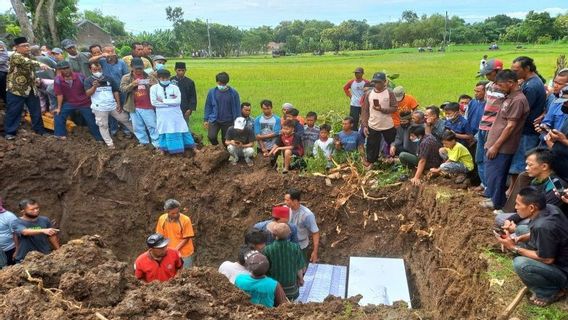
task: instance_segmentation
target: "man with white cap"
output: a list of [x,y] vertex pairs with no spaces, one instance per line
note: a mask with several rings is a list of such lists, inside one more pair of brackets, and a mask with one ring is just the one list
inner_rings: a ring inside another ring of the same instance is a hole
[[246,119],[242,117],[239,117],[235,119],[233,126],[229,127],[227,131],[225,143],[227,147],[227,151],[232,155],[230,160],[233,165],[237,164],[240,158],[243,158],[249,167],[253,165],[254,147],[254,143],[256,139],[253,130],[246,126]]
[[272,278],[265,276],[270,267],[270,264],[266,256],[257,251],[250,251],[245,257],[245,263],[247,270],[252,274],[241,274],[236,277],[235,282],[236,286],[251,296],[251,303],[255,304],[264,305],[265,307],[272,308],[287,302],[286,296],[282,287],[282,285]]
[[179,251],[168,248],[169,239],[165,238],[160,234],[152,234],[147,238],[146,243],[149,249],[149,250],[143,253],[137,258],[134,266],[135,270],[135,277],[138,279],[148,283],[157,280],[161,282],[167,281],[175,276],[178,270],[184,266]]
[[15,257],[15,244],[11,224],[18,219],[15,214],[7,210],[3,206],[3,202],[0,197],[0,269],[7,265],[11,265],[15,264],[14,255]]

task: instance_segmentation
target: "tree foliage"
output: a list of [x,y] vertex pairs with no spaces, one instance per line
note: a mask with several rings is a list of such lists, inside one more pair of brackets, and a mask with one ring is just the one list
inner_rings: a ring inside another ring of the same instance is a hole
[[107,16],[102,13],[98,8],[94,10],[87,10],[83,12],[83,17],[88,20],[98,25],[105,30],[110,33],[113,38],[126,36],[128,35],[125,29],[125,24],[116,17],[114,16]]

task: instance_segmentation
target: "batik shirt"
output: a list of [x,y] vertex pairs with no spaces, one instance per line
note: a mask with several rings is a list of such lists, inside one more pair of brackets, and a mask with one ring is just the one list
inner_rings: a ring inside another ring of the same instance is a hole
[[37,96],[37,90],[35,86],[35,68],[40,66],[40,63],[24,56],[21,54],[16,52],[10,57],[9,64],[9,69],[7,77],[7,91],[15,95],[24,97],[30,95],[30,92]]

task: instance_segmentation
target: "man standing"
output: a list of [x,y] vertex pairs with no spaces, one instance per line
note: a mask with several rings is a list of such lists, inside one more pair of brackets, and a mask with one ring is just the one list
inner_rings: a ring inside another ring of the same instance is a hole
[[76,111],[79,111],[86,123],[92,136],[98,141],[103,141],[93,113],[91,109],[91,100],[85,90],[85,76],[77,72],[73,72],[68,61],[62,61],[57,64],[57,68],[59,75],[55,77],[54,86],[54,91],[57,98],[57,107],[54,112],[55,118],[55,127],[54,134],[57,139],[65,140],[67,132],[66,125],[66,121],[69,116]]
[[181,203],[174,199],[169,199],[165,201],[164,208],[166,212],[159,217],[156,228],[156,233],[161,235],[169,239],[168,248],[173,249],[179,252],[182,259],[184,268],[191,268],[193,264],[193,258],[194,248],[192,238],[195,237],[190,217],[180,212]]
[[488,56],[487,55],[483,55],[483,57],[480,62],[479,69],[482,70],[484,69],[487,64],[487,60]]
[[216,77],[217,86],[209,90],[204,109],[204,126],[208,131],[208,139],[213,146],[219,144],[217,136],[221,130],[221,139],[224,146],[226,133],[228,129],[233,123],[236,118],[240,116],[240,98],[238,92],[233,88],[228,85],[230,79],[228,74],[225,72],[220,72]]
[[9,66],[8,62],[9,60],[8,49],[3,41],[0,41],[0,100],[4,103],[6,103],[6,83]]
[[280,134],[281,126],[281,121],[279,117],[273,114],[273,108],[272,101],[268,100],[262,100],[260,104],[263,114],[256,118],[254,124],[254,131],[258,144],[258,149],[266,158],[275,144],[277,138]]
[[252,166],[254,164],[252,159],[254,156],[254,147],[255,137],[253,132],[250,128],[246,127],[246,121],[244,117],[239,117],[234,121],[234,125],[227,130],[225,143],[227,147],[227,151],[231,154],[231,161],[232,165],[236,165],[241,157],[243,158],[248,166]]
[[373,75],[372,83],[374,83],[374,88],[365,94],[361,111],[361,126],[367,139],[366,148],[366,158],[363,162],[366,168],[370,168],[374,162],[376,162],[379,156],[381,148],[381,142],[383,141],[388,145],[394,142],[396,135],[392,113],[397,110],[397,103],[395,95],[387,86],[388,82],[385,73],[378,72]]
[[12,223],[12,229],[16,238],[16,243],[15,262],[18,263],[22,262],[28,253],[33,251],[37,251],[47,255],[53,250],[59,249],[59,241],[57,237],[58,229],[52,228],[52,224],[49,218],[44,216],[39,216],[40,208],[38,203],[32,199],[24,199],[19,204],[19,208],[22,216]]
[[564,298],[566,294],[564,290],[568,283],[568,218],[555,206],[546,204],[546,199],[543,193],[530,186],[521,190],[517,196],[515,208],[519,216],[524,219],[530,219],[529,226],[516,226],[512,224],[507,227],[505,237],[496,234],[497,241],[505,248],[517,254],[513,261],[513,267],[516,273],[533,294],[530,300],[532,304],[543,307]]
[[144,56],[144,48],[142,44],[138,42],[134,42],[131,47],[132,49],[131,55],[130,55],[123,57],[123,61],[125,62],[130,69],[131,72],[132,70],[132,62],[133,58],[140,58],[143,64],[143,70],[149,70],[153,68],[152,62]]
[[175,62],[175,69],[176,75],[171,78],[172,84],[176,85],[180,89],[181,95],[181,103],[180,107],[185,119],[188,120],[190,116],[196,109],[197,102],[197,98],[196,89],[194,81],[186,76],[186,66],[185,62]]
[[68,54],[68,60],[70,65],[73,72],[81,73],[83,76],[87,77],[91,75],[89,68],[89,59],[91,58],[91,54],[86,52],[78,52],[75,42],[69,39],[64,39],[61,43],[61,45],[65,50]]
[[[495,120],[503,102],[505,100],[505,96],[494,82],[498,72],[503,69],[503,64],[501,60],[495,59],[491,59],[487,63],[484,69],[479,72],[479,76],[485,76],[489,82],[485,87],[485,104],[477,135],[477,142],[475,159],[477,166],[478,172],[482,185],[478,187],[478,191],[486,191],[487,183],[485,168],[486,157],[485,146],[488,134]],[[487,199],[491,196],[487,193],[483,193]]]
[[512,182],[510,186],[508,194],[510,194],[511,189],[519,173],[524,172],[524,160],[526,152],[536,147],[539,143],[539,134],[534,127],[535,123],[540,123],[543,117],[546,104],[546,93],[543,82],[540,77],[533,59],[522,55],[514,60],[511,68],[517,75],[518,79],[522,80],[521,89],[529,104],[529,113],[524,124],[520,144],[514,155],[509,173],[512,175]]
[[[99,62],[102,68],[102,72],[105,77],[113,79],[116,83],[120,84],[121,80],[123,76],[129,73],[129,69],[126,63],[122,59],[118,59],[115,49],[113,45],[106,45],[102,50],[102,54],[98,55],[93,55],[89,62]],[[122,104],[125,101],[121,100]]]
[[131,132],[134,130],[129,120],[128,114],[123,111],[119,94],[119,83],[116,83],[112,78],[108,78],[104,75],[100,64],[96,62],[90,64],[90,68],[92,75],[84,81],[84,88],[87,94],[91,99],[91,109],[95,116],[95,120],[102,138],[110,149],[114,149],[114,144],[109,129],[109,115],[118,121]]
[[266,246],[263,251],[270,263],[270,268],[267,274],[279,282],[283,287],[286,297],[293,302],[299,295],[299,287],[303,285],[303,271],[306,267],[306,265],[302,251],[298,245],[287,240],[290,234],[290,229],[288,225],[284,223],[277,223],[272,232],[276,239],[272,244]]
[[[153,75],[147,74],[144,70],[144,62],[139,58],[132,59],[131,73],[124,76],[121,81],[120,89],[126,96],[124,105],[124,109],[130,113],[135,135],[140,145],[144,146],[151,143],[155,148],[159,148],[159,135],[157,128],[156,113],[150,99],[150,87],[158,83],[158,81]],[[150,133],[149,137],[147,131]]]
[[506,97],[489,132],[485,146],[487,159],[485,165],[485,170],[487,186],[487,193],[492,198],[483,201],[479,204],[484,208],[501,209],[507,200],[505,194],[507,177],[514,154],[519,146],[524,124],[529,112],[529,108],[527,99],[521,91],[518,84],[518,79],[516,73],[510,70],[502,70],[496,76],[495,82],[499,88],[506,96]]
[[170,248],[168,248],[169,239],[165,238],[160,234],[152,234],[147,238],[146,243],[149,249],[149,250],[143,253],[136,259],[134,267],[135,269],[135,277],[147,283],[157,280],[161,282],[167,281],[174,277],[177,273],[177,271],[183,267],[183,261],[178,251]]
[[355,79],[352,79],[345,84],[343,88],[346,96],[350,98],[350,115],[354,120],[354,125],[353,129],[356,131],[358,130],[361,111],[361,99],[364,94],[364,86],[370,81],[363,79],[364,72],[364,68],[359,67],[354,70]]
[[43,123],[39,98],[39,93],[35,84],[36,77],[34,71],[37,66],[44,70],[50,68],[46,65],[30,59],[30,45],[25,37],[19,37],[14,40],[15,51],[10,58],[7,79],[6,108],[6,114],[4,122],[5,139],[10,140],[15,139],[20,123],[24,104],[26,105],[30,114],[32,122],[32,129],[38,134],[42,135],[45,133]]
[[234,262],[228,261],[224,261],[219,267],[217,271],[227,277],[232,284],[234,284],[236,277],[242,274],[246,274],[250,275],[250,272],[246,268],[245,263],[246,265],[245,257],[251,250],[250,246],[244,243],[239,249],[238,257],[238,261]]
[[488,82],[486,81],[479,81],[474,88],[474,98],[469,102],[465,118],[466,118],[467,122],[473,136],[476,137],[477,133],[479,130],[479,125],[484,112],[484,108],[486,103],[485,98],[486,91],[485,87]]
[[14,258],[16,249],[13,234],[12,227],[12,223],[18,219],[13,213],[7,210],[3,207],[3,203],[0,197],[0,269],[7,265],[12,265],[15,263]]
[[[307,261],[314,263],[317,263],[318,259],[318,255],[320,235],[315,216],[311,210],[300,204],[301,191],[296,189],[290,189],[285,195],[284,200],[287,206],[291,209],[291,213],[289,222],[298,228],[298,239],[300,247],[304,252]],[[310,244],[309,237],[310,233],[312,237],[313,247],[310,254],[308,248]]]
[[546,133],[544,128],[560,130],[567,116],[562,110],[563,103],[556,103],[556,100],[561,93],[561,91],[568,83],[568,68],[560,70],[553,80],[553,84],[552,93],[547,100],[547,110],[543,120],[540,124],[535,123],[535,130],[540,133]]

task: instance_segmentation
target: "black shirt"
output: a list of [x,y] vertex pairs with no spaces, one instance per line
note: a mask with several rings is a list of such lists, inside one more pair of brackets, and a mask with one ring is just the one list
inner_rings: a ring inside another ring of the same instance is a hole
[[183,113],[189,110],[196,111],[197,100],[196,89],[195,84],[193,80],[187,77],[177,78],[179,77],[175,76],[171,78],[173,84],[177,85],[180,90],[181,94],[181,102],[180,107]]
[[529,222],[530,238],[528,245],[536,250],[539,257],[544,259],[555,258],[554,264],[568,274],[568,218],[556,207],[552,205],[548,205],[545,209],[539,212],[538,216]]
[[238,141],[245,145],[250,143],[254,143],[256,140],[253,132],[251,128],[246,127],[242,130],[235,130],[233,126],[231,126],[227,131],[226,136],[226,140],[233,140]]

